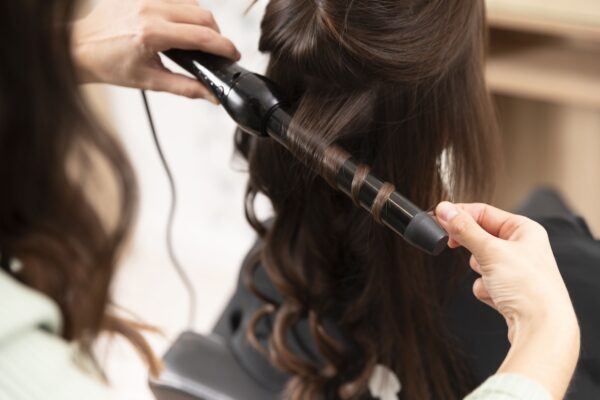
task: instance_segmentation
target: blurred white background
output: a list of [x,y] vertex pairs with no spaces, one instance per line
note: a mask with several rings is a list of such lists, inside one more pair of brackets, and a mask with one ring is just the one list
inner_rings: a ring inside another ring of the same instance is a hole
[[[191,278],[197,292],[196,330],[208,333],[233,290],[241,261],[254,240],[254,233],[245,221],[243,210],[243,197],[246,179],[243,163],[233,160],[233,139],[234,125],[222,109],[203,101],[186,99],[163,93],[149,93],[149,100],[162,146],[175,177],[179,199],[174,232],[176,252]],[[114,286],[114,297],[117,304],[165,332],[165,337],[149,336],[155,350],[161,355],[182,330],[186,329],[188,306],[186,293],[168,258],[165,242],[165,230],[170,199],[168,183],[152,140],[140,93],[134,89],[110,88],[92,88],[97,94],[94,101],[99,104],[110,127],[122,138],[137,172],[140,188],[140,202],[139,217],[134,236]],[[213,12],[223,34],[233,40],[242,53],[241,64],[247,68],[263,71],[267,59],[258,53],[259,26],[266,2],[260,1],[245,14],[252,0],[242,1],[205,0],[201,4]],[[109,376],[116,399],[138,400],[153,399],[147,387],[147,372],[137,355],[123,340],[113,340],[102,344],[100,356]]]

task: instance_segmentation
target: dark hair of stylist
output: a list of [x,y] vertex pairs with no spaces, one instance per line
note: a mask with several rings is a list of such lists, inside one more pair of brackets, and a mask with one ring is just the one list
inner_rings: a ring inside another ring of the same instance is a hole
[[[136,324],[116,316],[111,308],[109,289],[124,244],[135,216],[137,200],[136,180],[131,166],[119,142],[95,121],[79,91],[78,83],[101,82],[169,92],[193,98],[210,98],[206,89],[195,80],[170,72],[163,67],[156,53],[172,47],[203,50],[238,60],[239,54],[232,43],[221,35],[211,13],[192,0],[162,1],[137,1],[104,0],[84,19],[73,22],[76,0],[19,0],[0,3],[0,202],[0,249],[3,269],[0,273],[0,399],[84,399],[105,398],[104,388],[74,365],[72,355],[95,376],[100,373],[93,360],[92,347],[101,331],[122,334],[136,346],[156,373],[158,367]],[[75,353],[69,343],[77,344]]]

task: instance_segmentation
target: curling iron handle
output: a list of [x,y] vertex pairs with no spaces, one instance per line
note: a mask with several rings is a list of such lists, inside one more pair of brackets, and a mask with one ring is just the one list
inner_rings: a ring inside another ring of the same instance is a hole
[[222,102],[226,97],[237,79],[243,74],[251,73],[239,65],[227,59],[198,51],[171,49],[162,53],[195,77],[200,81]]
[[197,51],[190,51],[171,49],[163,53],[193,75],[207,86],[217,98],[230,116],[242,130],[256,136],[267,136],[265,124],[272,109],[278,106],[282,101],[275,84],[265,77],[248,71],[232,61],[216,56]]

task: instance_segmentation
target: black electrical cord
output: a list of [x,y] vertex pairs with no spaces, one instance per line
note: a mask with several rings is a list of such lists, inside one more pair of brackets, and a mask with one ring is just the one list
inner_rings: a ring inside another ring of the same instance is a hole
[[173,238],[173,232],[174,222],[177,206],[177,192],[174,178],[161,146],[156,129],[146,94],[143,89],[141,92],[149,125],[151,130],[154,142],[169,183],[171,195],[171,201],[166,230],[166,243],[168,254],[173,266],[183,285],[188,295],[189,306],[188,323],[188,328],[193,328],[195,324],[196,310],[196,292],[190,279],[187,273],[178,259],[174,249]]

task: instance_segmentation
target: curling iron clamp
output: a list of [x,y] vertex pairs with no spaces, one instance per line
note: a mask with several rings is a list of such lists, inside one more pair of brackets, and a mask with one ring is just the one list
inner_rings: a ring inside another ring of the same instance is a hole
[[[247,70],[230,60],[201,52],[173,49],[163,52],[166,56],[193,75],[210,89],[231,117],[243,131],[256,136],[273,138],[289,150],[291,145],[289,128],[292,117],[285,109],[285,103],[274,82],[265,77]],[[431,255],[438,255],[447,247],[448,235],[437,223],[431,215],[423,211],[395,190],[391,184],[383,182],[362,166],[357,165],[348,155],[339,164],[336,177],[327,180],[344,193],[352,198],[363,208],[372,214],[376,220],[404,238],[408,242]],[[353,181],[357,175],[362,175],[358,193],[353,193]],[[327,149],[343,155],[347,153],[337,145],[330,145]],[[382,207],[372,207],[376,203],[382,203]]]

